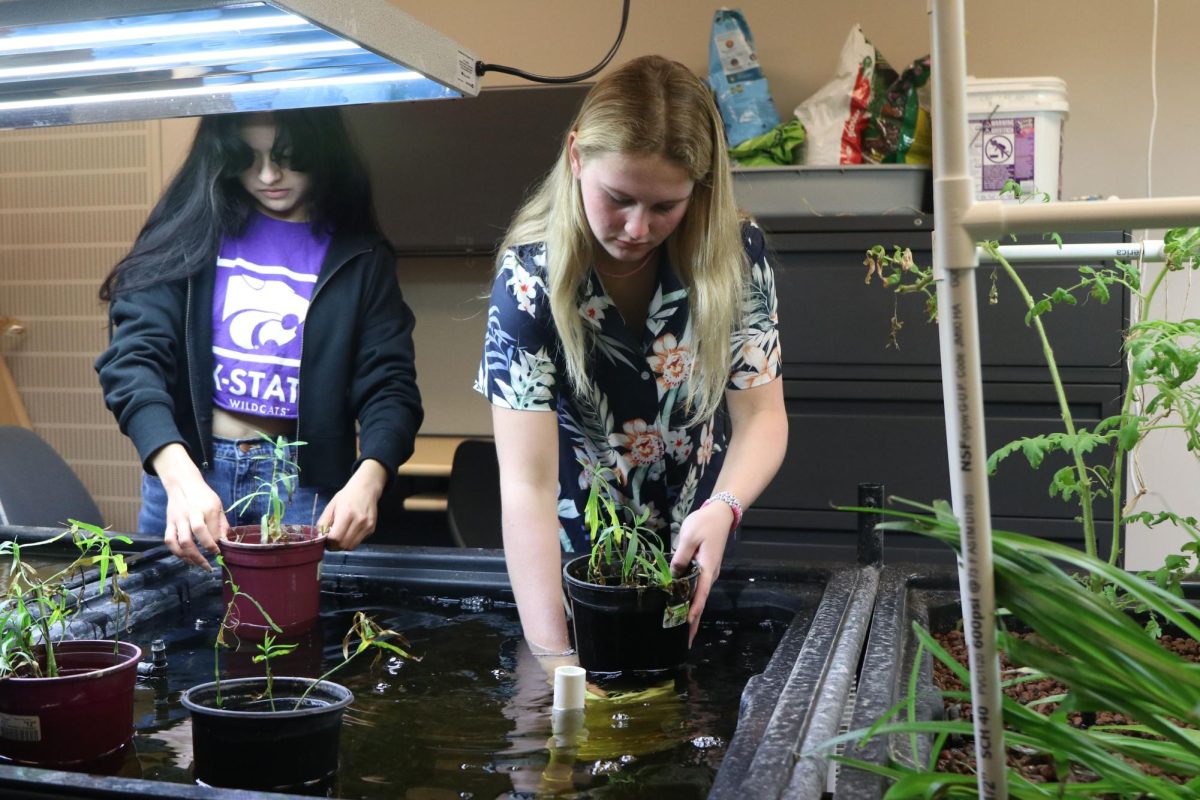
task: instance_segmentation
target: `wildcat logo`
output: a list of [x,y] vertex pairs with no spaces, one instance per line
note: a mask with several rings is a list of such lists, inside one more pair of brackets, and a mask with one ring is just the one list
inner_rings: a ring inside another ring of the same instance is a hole
[[296,339],[307,312],[309,301],[300,296],[284,281],[264,279],[248,275],[240,275],[229,278],[222,314],[232,343],[244,351],[256,351],[269,344],[281,347]]

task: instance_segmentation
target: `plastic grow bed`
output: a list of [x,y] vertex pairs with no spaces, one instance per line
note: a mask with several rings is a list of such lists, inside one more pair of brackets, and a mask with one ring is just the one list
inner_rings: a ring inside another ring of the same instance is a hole
[[[931,617],[948,629],[961,615],[958,574],[954,567],[910,564],[889,565],[882,573],[868,638],[863,653],[856,696],[849,726],[851,730],[869,728],[905,696],[917,648],[913,623],[929,629]],[[840,800],[877,800],[884,796],[889,783],[883,777],[860,770],[843,767],[838,771],[834,796]],[[909,736],[876,736],[860,747],[847,745],[844,755],[876,764],[910,760],[912,756]],[[941,695],[933,688],[931,659],[926,657],[919,666],[921,691],[918,696],[917,717],[923,720],[941,718]],[[919,759],[928,760],[929,737],[918,737]]]
[[[807,567],[800,548],[788,563],[727,560],[705,611],[706,624],[689,659],[687,682],[671,696],[685,698],[671,724],[680,728],[674,735],[691,736],[694,717],[723,714],[735,722],[726,738],[699,736],[672,744],[678,764],[657,766],[652,788],[681,796],[744,797],[751,786],[765,789],[785,787],[803,773],[824,783],[824,764],[794,757],[836,730],[859,655],[878,579],[877,569],[845,564]],[[322,567],[323,620],[328,610],[333,623],[326,626],[324,656],[340,648],[339,616],[350,608],[416,605],[416,610],[392,627],[408,632],[410,625],[431,620],[429,630],[442,630],[447,614],[466,614],[459,630],[481,630],[477,620],[487,616],[496,630],[486,634],[483,647],[502,654],[490,675],[503,684],[512,668],[512,647],[497,641],[520,638],[502,551],[376,546],[349,553],[327,553]],[[145,647],[154,637],[167,639],[167,676],[144,679],[143,693],[153,696],[138,713],[136,747],[182,724],[186,716],[178,706],[178,694],[211,667],[212,628],[205,629],[205,609],[220,608],[218,576],[186,566],[147,540],[126,586],[133,599],[132,639]],[[0,764],[0,796],[18,798],[267,798],[285,795],[206,788],[178,780],[147,780],[145,769],[103,777]],[[749,637],[773,637],[756,670],[720,687],[726,696],[725,709],[694,712],[687,695],[704,690],[709,661],[744,661],[746,656],[723,651],[724,638],[738,639],[741,625]],[[391,745],[402,729],[344,727],[342,769],[362,772],[365,762],[347,748]],[[76,635],[110,636],[116,627],[116,612],[104,599],[91,600],[74,624]],[[612,742],[614,757],[580,758],[575,775],[603,775],[624,769],[622,730],[604,730],[592,738]],[[432,690],[426,699],[451,726],[487,709],[459,709]],[[376,794],[360,780],[349,792],[343,779],[343,797],[403,797],[406,786],[384,783]],[[522,760],[496,756],[490,764],[461,764],[463,773],[524,769]],[[543,688],[545,731],[535,726],[526,739],[549,745],[549,686]],[[378,685],[404,684],[390,675],[415,675],[408,664],[388,665]],[[443,729],[427,730],[414,723],[412,736],[426,741],[456,735]],[[422,668],[433,669],[440,649],[419,638],[413,645],[427,648]],[[354,689],[371,714],[374,686],[359,683]],[[34,536],[35,530],[6,528],[0,536]],[[487,672],[474,671],[473,679],[489,679]],[[497,795],[475,790],[475,797]],[[614,713],[612,728],[621,728]],[[432,786],[444,792],[456,787]]]

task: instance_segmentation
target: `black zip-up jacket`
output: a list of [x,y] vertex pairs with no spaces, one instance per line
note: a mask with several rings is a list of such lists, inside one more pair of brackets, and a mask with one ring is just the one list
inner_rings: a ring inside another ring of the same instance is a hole
[[[324,259],[305,320],[302,343],[296,439],[307,443],[297,451],[302,485],[340,488],[363,459],[375,459],[386,467],[390,482],[411,454],[423,414],[416,381],[412,335],[415,320],[398,287],[393,251],[382,238],[334,235]],[[205,470],[211,457],[213,402],[212,311],[215,267],[193,276],[120,295],[110,304],[110,321],[116,326],[109,347],[95,362],[106,403],[137,450],[146,471],[155,474],[149,458],[162,447],[175,441],[184,444],[196,464]]]

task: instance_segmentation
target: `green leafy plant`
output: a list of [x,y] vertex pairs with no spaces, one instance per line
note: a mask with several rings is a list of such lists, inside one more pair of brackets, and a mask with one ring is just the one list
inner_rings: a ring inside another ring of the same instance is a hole
[[[237,600],[242,599],[256,607],[271,630],[281,634],[281,629],[257,600],[247,593],[243,592],[235,581],[222,555],[218,555],[216,561],[224,576],[225,584],[230,588],[230,596],[218,626],[213,646],[214,666],[215,703],[218,708],[222,707],[220,653],[222,649],[237,649],[240,640],[231,645],[227,638],[227,634],[236,638],[237,621],[234,616],[237,610]],[[262,662],[266,664],[267,680],[267,694],[271,691],[272,685],[269,659],[282,654],[282,647],[294,648],[294,645],[285,645],[262,653]],[[256,664],[260,657],[255,657]],[[264,640],[271,635],[267,633]],[[274,709],[273,696],[271,702]]]
[[[382,627],[368,615],[360,611],[354,614],[351,625],[343,639],[342,648],[343,660],[321,675],[295,702],[294,709],[299,709],[312,690],[320,683],[347,665],[364,652],[374,649],[378,655],[385,651],[393,653],[407,660],[418,661],[422,659],[403,648],[411,647],[402,634]],[[254,598],[241,590],[235,582],[222,557],[218,555],[217,562],[224,573],[226,583],[231,591],[214,642],[214,666],[215,704],[220,709],[224,703],[221,693],[220,654],[221,649],[236,649],[240,642],[230,643],[226,637],[227,632],[235,637],[236,622],[233,618],[239,598],[251,603],[259,610],[272,632],[283,632]],[[272,711],[276,711],[271,660],[287,655],[296,649],[298,644],[280,644],[269,630],[261,643],[255,644],[259,654],[252,657],[252,663],[263,664],[266,683],[262,697],[268,700]]]
[[635,515],[625,504],[615,502],[609,480],[614,474],[607,467],[590,467],[591,486],[584,510],[584,520],[592,543],[586,580],[600,585],[653,586],[670,592],[675,581],[666,552],[657,533],[645,525],[649,517],[649,509]]
[[[113,542],[132,543],[129,537],[109,534],[99,527],[69,519],[69,527],[61,533],[41,542],[22,545],[13,540],[0,543],[0,558],[7,557],[9,582],[0,602],[0,677],[55,677],[59,675],[54,645],[65,637],[69,621],[80,610],[87,569],[91,567],[97,568],[100,593],[109,587],[113,601],[124,607],[128,621],[129,598],[119,583],[128,574],[124,555],[112,550]],[[75,559],[57,571],[44,575],[23,559],[22,554],[32,548],[47,546],[68,537],[74,542],[79,554]],[[76,592],[69,585],[74,578],[81,579]]]
[[[1067,687],[1067,692],[1022,704],[1008,695],[1002,699],[1007,744],[1048,759],[1054,766],[1055,781],[1035,784],[1013,769],[1007,773],[1011,796],[1018,798],[1106,797],[1194,799],[1200,789],[1200,668],[1151,639],[1133,618],[1077,579],[1082,572],[1132,597],[1192,639],[1200,639],[1200,610],[1177,594],[1074,548],[1022,534],[994,530],[993,547],[997,602],[1004,608],[996,643],[1018,667],[1004,679],[1003,687],[1050,678]],[[968,689],[942,693],[960,704],[971,702],[969,672],[922,627],[913,625],[919,645],[906,696],[870,728],[852,731],[823,744],[823,750],[847,741],[862,742],[881,735],[932,736],[930,758],[917,763],[915,739],[909,746],[914,757],[880,764],[834,755],[846,765],[885,776],[892,781],[887,798],[977,797],[976,776],[936,771],[937,758],[950,737],[971,737],[971,721],[916,719],[917,671],[926,651],[947,667]],[[902,501],[915,511],[885,510],[884,528],[930,536],[960,550],[958,522],[946,502],[924,505]],[[1129,722],[1080,727],[1070,723],[1071,713],[1099,711],[1120,715]],[[1005,619],[1019,619],[1032,633],[1021,637],[1006,628]],[[1045,704],[1057,704],[1049,714],[1038,710]]]
[[253,663],[263,663],[266,680],[265,696],[269,699],[272,712],[276,710],[273,692],[273,675],[271,669],[271,659],[291,653],[299,645],[293,644],[277,644],[271,633],[266,633],[263,642],[256,644],[259,654],[252,658]]
[[[1096,504],[1106,500],[1112,506],[1112,535],[1108,563],[1115,565],[1120,560],[1122,525],[1138,520],[1153,526],[1167,521],[1187,532],[1193,540],[1183,551],[1192,556],[1200,549],[1200,533],[1195,518],[1166,511],[1135,511],[1146,492],[1143,487],[1128,497],[1126,463],[1136,466],[1136,452],[1147,437],[1158,431],[1182,431],[1188,452],[1200,459],[1200,385],[1193,380],[1200,365],[1200,319],[1174,321],[1151,316],[1168,273],[1200,268],[1200,228],[1169,230],[1164,239],[1165,267],[1147,281],[1138,265],[1119,261],[1110,267],[1079,267],[1076,282],[1035,298],[1016,268],[1001,254],[997,240],[979,244],[997,263],[988,300],[999,302],[998,273],[1006,275],[1026,306],[1025,324],[1033,330],[1041,344],[1054,388],[1063,431],[1020,438],[999,448],[988,459],[988,471],[994,474],[1003,460],[1020,452],[1032,468],[1040,467],[1049,454],[1061,452],[1071,461],[1052,475],[1048,493],[1078,504],[1086,553],[1097,556]],[[1057,308],[1093,301],[1106,304],[1118,290],[1127,290],[1133,299],[1134,317],[1126,331],[1124,346],[1129,366],[1129,379],[1119,412],[1088,428],[1076,424],[1044,319]],[[909,250],[877,246],[866,252],[867,283],[876,276],[898,296],[913,292],[924,294],[929,319],[936,319],[937,309],[931,268],[916,265]],[[1178,587],[1191,559],[1172,559],[1165,569],[1152,573],[1161,586]],[[903,324],[894,312],[889,344],[898,347],[897,335]],[[1038,193],[1022,196],[1019,186],[1011,182],[1005,189],[1023,200],[1043,197]],[[1095,581],[1092,589],[1104,592],[1103,582]],[[1046,237],[1062,246],[1056,233]]]
[[261,543],[274,543],[287,540],[282,520],[298,484],[298,465],[291,460],[289,447],[306,445],[303,441],[290,441],[284,436],[273,438],[261,433],[264,440],[272,446],[271,454],[253,456],[257,460],[271,460],[272,470],[270,480],[259,478],[259,487],[253,492],[234,501],[228,510],[233,513],[247,509],[256,498],[266,498],[266,509],[261,520]]

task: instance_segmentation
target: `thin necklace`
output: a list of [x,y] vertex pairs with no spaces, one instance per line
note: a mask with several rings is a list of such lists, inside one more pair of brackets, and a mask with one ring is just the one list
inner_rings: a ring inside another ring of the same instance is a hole
[[644,269],[657,252],[657,247],[652,249],[643,261],[637,267],[630,271],[625,273],[610,273],[600,268],[598,264],[593,267],[597,273],[603,277],[612,278],[626,278],[631,277]]

